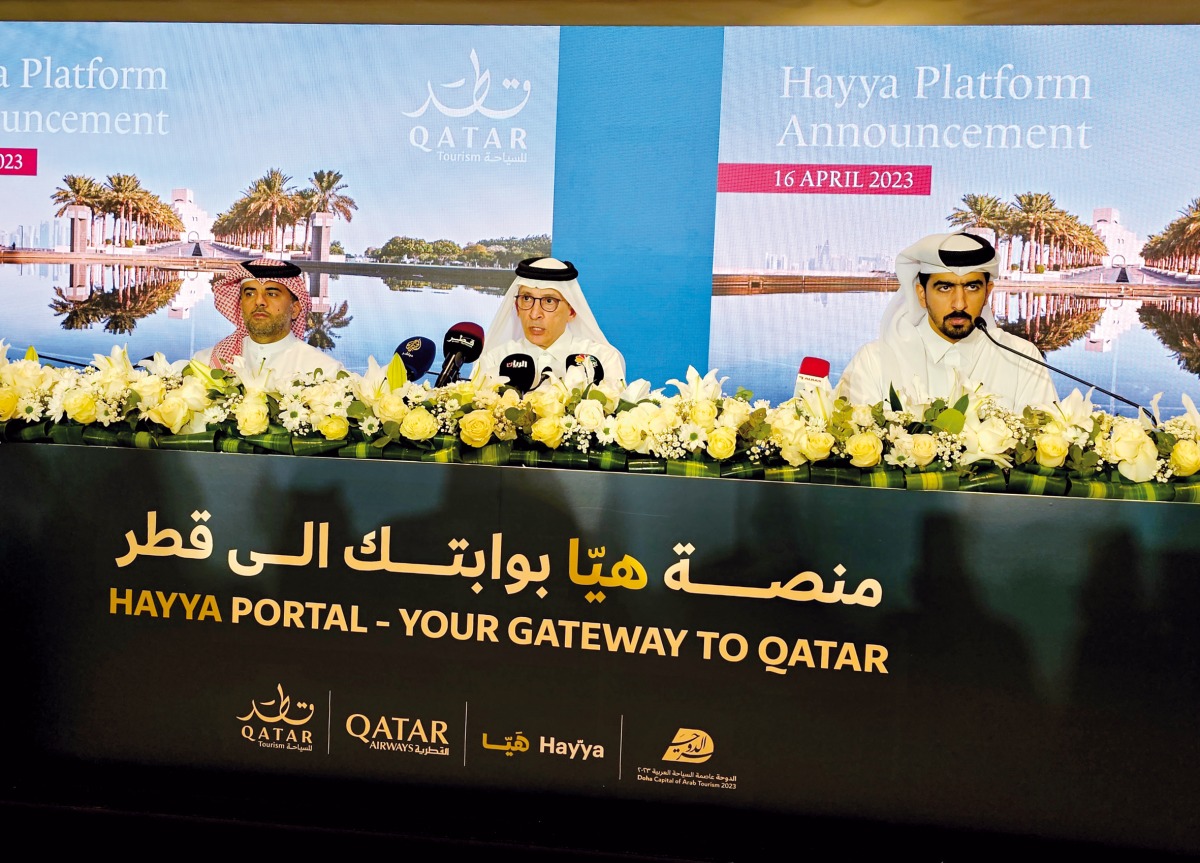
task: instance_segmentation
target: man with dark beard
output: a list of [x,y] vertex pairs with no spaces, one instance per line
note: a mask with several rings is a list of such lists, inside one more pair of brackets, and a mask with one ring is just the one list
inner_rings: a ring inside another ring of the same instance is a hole
[[901,286],[883,314],[879,339],[862,347],[848,364],[839,381],[837,393],[855,404],[874,404],[888,399],[892,386],[906,403],[940,397],[955,400],[962,392],[979,391],[996,396],[1000,404],[1018,412],[1028,405],[1048,405],[1058,399],[1047,369],[993,345],[973,322],[982,316],[995,340],[1033,359],[1042,359],[1035,344],[995,327],[988,300],[999,265],[994,247],[985,239],[965,232],[928,236],[897,255],[896,272]]
[[213,287],[215,305],[222,315],[235,324],[236,331],[209,349],[202,350],[193,355],[195,360],[217,368],[227,368],[235,356],[241,356],[253,372],[268,371],[277,382],[308,376],[319,369],[332,378],[343,367],[339,362],[303,341],[311,300],[300,269],[289,262],[260,259],[241,264],[215,281]]

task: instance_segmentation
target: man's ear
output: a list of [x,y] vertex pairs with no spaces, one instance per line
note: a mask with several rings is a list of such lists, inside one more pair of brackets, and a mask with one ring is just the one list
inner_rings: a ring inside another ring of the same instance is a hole
[[569,316],[568,314],[569,319],[573,319],[576,317],[576,313],[574,309],[573,309],[568,302]]
[[290,319],[293,323],[302,313],[302,307],[299,300],[293,300]]
[[919,304],[922,308],[927,308],[926,301],[925,288],[918,280],[915,284],[916,293]]

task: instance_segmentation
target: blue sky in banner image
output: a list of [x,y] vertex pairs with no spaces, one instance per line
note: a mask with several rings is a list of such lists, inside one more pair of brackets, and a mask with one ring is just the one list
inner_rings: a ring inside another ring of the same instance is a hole
[[[1200,27],[1043,27],[907,28],[729,28],[725,37],[720,163],[754,163],[930,166],[931,182],[928,195],[718,193],[714,272],[805,271],[826,241],[832,260],[890,263],[896,252],[926,233],[949,229],[945,219],[967,193],[991,194],[1008,201],[1021,192],[1049,192],[1062,208],[1090,224],[1094,207],[1116,207],[1125,226],[1143,238],[1162,230],[1200,190],[1200,102],[1193,94],[1200,75]],[[815,128],[830,123],[833,134]]]
[[[381,245],[397,234],[465,243],[484,238],[550,233],[552,223],[559,28],[208,24],[34,23],[0,22],[0,146],[38,149],[38,176],[0,176],[0,229],[39,223],[54,214],[50,196],[65,174],[86,174],[102,182],[111,173],[135,174],[145,188],[167,201],[173,188],[192,188],[196,204],[216,217],[271,168],[278,168],[302,189],[316,169],[340,171],[358,209],[351,224],[335,223],[334,234],[350,252]],[[107,112],[111,125],[107,134],[85,130],[84,112]],[[148,115],[134,135],[131,121],[116,132],[118,113]]]

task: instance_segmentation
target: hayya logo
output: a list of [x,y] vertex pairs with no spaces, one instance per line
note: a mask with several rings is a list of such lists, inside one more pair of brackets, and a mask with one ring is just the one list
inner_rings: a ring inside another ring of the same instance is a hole
[[[515,105],[513,94],[505,93],[492,99],[492,78],[490,69],[481,70],[477,52],[472,48],[469,56],[475,79],[468,95],[466,90],[467,78],[437,85],[438,91],[446,91],[440,99],[431,80],[427,80],[427,96],[423,104],[411,112],[403,112],[404,116],[416,119],[423,117],[433,108],[444,117],[459,119],[478,115],[492,121],[508,120],[519,114],[530,101],[531,81],[507,77],[502,79],[503,90],[523,92],[523,97]],[[418,123],[409,130],[410,145],[425,152],[438,151],[439,159],[445,161],[500,162],[525,162],[527,153],[514,151],[526,151],[526,129],[514,126],[507,127],[503,132],[493,125],[489,128],[479,125],[443,126],[440,132]]]
[[692,763],[697,764],[708,761],[714,753],[715,747],[711,736],[701,730],[681,727],[677,731],[671,744],[667,749],[662,757],[663,761]]
[[482,747],[486,749],[503,752],[506,757],[510,757],[515,753],[522,753],[529,750],[529,740],[518,730],[512,735],[503,737],[504,743],[489,743],[487,732],[482,735]]
[[373,718],[361,713],[353,713],[346,717],[345,730],[351,736],[359,740],[370,749],[419,755],[449,755],[450,750],[446,735],[448,723],[442,720],[379,715]]
[[[559,740],[555,737],[542,735],[539,739],[538,753],[545,755],[564,756],[572,760],[604,759],[604,745],[588,743],[581,739],[575,741]],[[490,743],[487,734],[483,734],[482,741],[483,748],[504,753],[506,757],[510,757],[515,753],[523,753],[530,750],[530,741],[520,730],[511,735],[504,737],[504,743]]]
[[247,715],[235,717],[244,724],[241,728],[241,736],[258,744],[260,748],[271,748],[301,751],[312,751],[312,731],[300,728],[312,719],[316,705],[301,701],[293,702],[279,683],[276,690],[276,697],[260,702],[253,699]]

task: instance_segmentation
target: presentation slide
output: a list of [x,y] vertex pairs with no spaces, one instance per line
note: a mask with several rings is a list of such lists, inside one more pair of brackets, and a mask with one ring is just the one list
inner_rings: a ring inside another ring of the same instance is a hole
[[[1195,339],[1197,281],[1177,275],[1183,261],[1172,235],[1196,231],[1200,177],[1196,135],[1200,106],[1184,85],[1200,72],[1200,28],[1045,27],[909,28],[729,28],[725,36],[709,361],[737,381],[754,381],[757,394],[775,401],[790,396],[799,362],[807,355],[828,360],[834,382],[858,347],[877,337],[880,315],[895,289],[895,254],[927,234],[967,228],[996,242],[1003,272],[990,301],[1000,326],[1035,343],[1054,365],[1146,404],[1161,390],[1163,414],[1181,412],[1180,393],[1195,395],[1200,356]],[[1060,396],[1078,385],[1055,375]]]

